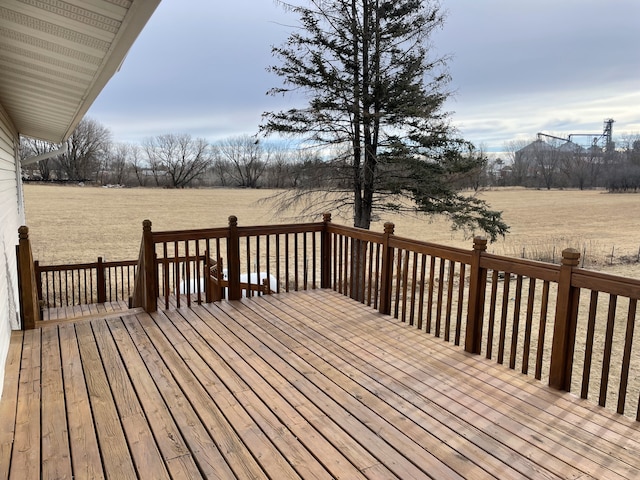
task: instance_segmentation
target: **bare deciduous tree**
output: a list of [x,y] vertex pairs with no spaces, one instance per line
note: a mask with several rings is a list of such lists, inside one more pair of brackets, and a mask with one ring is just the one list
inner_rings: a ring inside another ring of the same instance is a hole
[[129,173],[131,169],[131,158],[137,147],[134,145],[123,143],[119,143],[112,146],[107,156],[106,167],[106,182],[121,185],[126,184],[129,177]]
[[220,142],[216,146],[217,157],[223,161],[229,162],[232,167],[230,173],[231,178],[236,182],[238,186],[253,188],[257,188],[259,179],[263,174],[270,160],[271,152],[269,148],[262,145],[260,141],[247,135],[227,139]]
[[110,147],[111,134],[108,129],[95,120],[84,117],[67,140],[67,152],[56,158],[56,167],[60,174],[60,178],[77,181],[95,180],[102,167],[102,163]]
[[623,152],[627,162],[636,165],[640,165],[640,134],[637,133],[633,134],[626,134],[620,137],[620,145],[619,145]]
[[[19,152],[21,161],[25,161],[29,158],[57,150],[59,149],[59,145],[37,139],[26,137],[21,137],[20,142],[20,152]],[[51,172],[54,161],[51,157],[37,162],[37,174],[41,180],[46,181],[51,180]]]
[[270,166],[265,170],[265,183],[268,188],[272,188],[279,189],[291,187],[290,179],[291,168],[292,164],[291,159],[291,152],[286,150],[283,148],[274,147],[272,151]]
[[145,151],[157,185],[161,185],[161,179],[164,173],[169,186],[173,188],[184,188],[203,175],[211,163],[212,159],[210,146],[203,138],[193,139],[189,134],[164,134],[145,140],[143,147]]
[[515,154],[525,147],[530,142],[519,140],[515,140],[506,143],[504,148],[510,161],[508,183],[512,185],[526,185],[527,180],[531,173],[532,169],[530,164],[530,160],[527,156],[517,155]]
[[602,160],[602,152],[594,148],[585,149],[577,145],[573,148],[562,152],[560,168],[567,178],[569,186],[578,188],[582,190],[590,187],[597,186],[598,178],[603,165]]
[[224,187],[229,185],[230,179],[230,174],[233,167],[231,163],[227,160],[221,157],[218,148],[214,148],[214,155],[212,163],[212,173],[214,178],[214,182],[219,185]]
[[145,166],[141,154],[140,146],[131,144],[133,145],[129,145],[130,149],[128,157],[128,165],[130,170],[133,174],[138,186],[146,186],[146,182],[147,178],[145,174]]

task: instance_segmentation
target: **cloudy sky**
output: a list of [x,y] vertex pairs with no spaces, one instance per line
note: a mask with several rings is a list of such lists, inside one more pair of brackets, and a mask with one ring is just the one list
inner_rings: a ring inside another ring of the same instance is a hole
[[[446,108],[465,138],[492,151],[502,151],[508,141],[533,139],[537,132],[560,134],[601,132],[604,118],[615,118],[614,135],[640,134],[640,0],[440,0],[448,13],[444,29],[432,38],[437,53],[452,56],[449,65],[454,93]],[[294,99],[267,97],[266,90],[279,84],[279,78],[266,72],[266,67],[274,62],[269,49],[285,40],[296,20],[270,0],[163,0],[129,53],[122,67],[92,106],[88,114],[111,130],[116,141],[138,143],[151,136],[167,133],[187,133],[213,141],[237,135],[256,133],[262,112],[288,107]]]

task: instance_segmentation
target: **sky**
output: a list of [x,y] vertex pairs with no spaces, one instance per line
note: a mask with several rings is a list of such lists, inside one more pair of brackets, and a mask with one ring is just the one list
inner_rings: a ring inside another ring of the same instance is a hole
[[[452,95],[444,107],[463,137],[489,152],[502,152],[510,142],[533,140],[537,131],[564,136],[573,133],[602,133],[604,119],[614,118],[613,137],[640,134],[640,0],[440,0],[446,15],[445,26],[431,37],[434,55],[448,55]],[[88,115],[111,130],[115,142],[141,143],[147,138],[168,133],[186,133],[213,141],[257,132],[263,112],[300,106],[300,99],[267,96],[268,89],[282,85],[279,77],[265,70],[276,61],[271,54],[271,46],[283,44],[297,20],[271,0],[163,0],[129,52],[121,68],[93,104]]]

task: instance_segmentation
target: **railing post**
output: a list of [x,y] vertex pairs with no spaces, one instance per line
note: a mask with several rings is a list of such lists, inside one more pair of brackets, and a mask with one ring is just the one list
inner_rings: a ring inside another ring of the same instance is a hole
[[565,249],[562,253],[562,262],[559,275],[554,330],[550,363],[549,386],[561,390],[570,391],[575,341],[580,288],[572,287],[572,280],[573,270],[579,265],[580,253],[574,249]]
[[103,261],[103,257],[98,257],[97,264],[97,303],[106,303],[106,278],[104,270]]
[[474,240],[471,262],[467,321],[465,339],[465,351],[477,354],[481,353],[483,319],[487,273],[486,269],[480,267],[480,263],[482,255],[487,249],[487,239],[482,237],[475,237]]
[[229,223],[229,232],[227,242],[227,253],[228,257],[227,261],[228,275],[228,296],[229,300],[238,300],[242,297],[240,285],[240,253],[239,239],[237,227],[237,217],[232,215],[228,217]]
[[331,288],[331,265],[332,255],[331,234],[328,229],[328,225],[331,221],[331,213],[323,213],[323,223],[324,223],[321,240],[321,288]]
[[20,307],[22,324],[23,329],[34,329],[36,324],[41,318],[38,292],[31,247],[28,235],[29,229],[25,226],[21,226],[18,231],[19,233],[19,244],[17,249],[18,259],[18,271]]
[[149,220],[143,220],[143,253],[143,263],[144,271],[140,273],[144,276],[143,301],[143,306],[146,312],[155,312],[157,308],[158,287],[157,282],[157,271],[155,263],[155,245],[151,228],[153,223]]
[[384,224],[384,231],[382,249],[381,285],[380,294],[380,304],[379,311],[384,314],[390,314],[391,310],[391,304],[393,280],[393,270],[394,250],[389,244],[390,237],[394,234],[395,225],[389,221]]

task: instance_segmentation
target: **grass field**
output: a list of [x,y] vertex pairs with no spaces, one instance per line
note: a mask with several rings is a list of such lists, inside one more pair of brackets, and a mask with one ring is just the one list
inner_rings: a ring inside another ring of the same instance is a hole
[[[240,225],[254,225],[292,222],[298,212],[288,210],[285,217],[277,217],[272,203],[259,201],[274,193],[266,190],[219,189],[187,190],[143,189],[115,189],[69,186],[26,185],[24,189],[27,219],[35,258],[46,264],[91,261],[101,256],[108,261],[137,258],[143,219],[151,219],[155,231],[226,226],[228,215],[237,215]],[[627,276],[640,277],[640,196],[629,194],[610,194],[600,191],[550,191],[509,188],[481,192],[480,196],[495,209],[502,211],[505,221],[512,227],[506,238],[488,246],[493,253],[558,262],[563,248],[572,247],[586,253],[584,266]],[[397,235],[433,242],[471,248],[472,242],[464,232],[452,232],[447,222],[441,218],[390,215],[383,217],[372,226],[372,230],[382,231],[384,221],[395,222]],[[333,221],[350,225],[350,218],[337,218]]]

